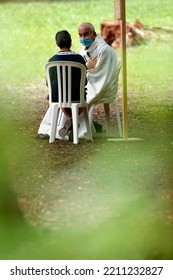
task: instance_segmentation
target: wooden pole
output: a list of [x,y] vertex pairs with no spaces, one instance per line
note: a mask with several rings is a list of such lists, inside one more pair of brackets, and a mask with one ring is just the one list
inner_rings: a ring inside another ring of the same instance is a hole
[[115,14],[115,19],[120,21],[121,29],[121,44],[122,64],[122,112],[123,132],[123,138],[126,139],[128,138],[128,124],[127,105],[127,74],[126,55],[126,17],[125,0],[114,0]]
[[122,62],[122,107],[122,111],[123,131],[123,138],[113,139],[108,139],[108,141],[122,141],[122,142],[127,140],[128,141],[141,141],[144,139],[138,138],[128,138],[128,123],[127,104],[127,74],[126,55],[126,4],[125,0],[114,0],[115,14],[115,18],[116,20],[120,20],[121,26],[121,42]]
[[125,0],[120,0],[120,4],[121,16],[120,21],[121,19],[121,40],[122,58],[122,98],[122,109],[123,127],[123,138],[126,139],[128,138],[128,123],[127,104],[127,74],[126,55],[126,13],[125,4]]

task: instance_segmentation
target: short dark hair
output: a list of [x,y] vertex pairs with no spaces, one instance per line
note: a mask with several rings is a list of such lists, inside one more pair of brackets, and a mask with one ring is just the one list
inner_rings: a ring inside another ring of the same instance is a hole
[[59,48],[70,48],[71,46],[71,41],[72,43],[71,36],[67,30],[61,30],[63,31],[58,31],[55,36],[56,44],[57,44]]

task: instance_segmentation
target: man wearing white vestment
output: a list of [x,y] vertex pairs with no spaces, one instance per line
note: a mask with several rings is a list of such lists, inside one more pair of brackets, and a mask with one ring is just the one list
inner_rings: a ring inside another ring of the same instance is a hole
[[104,40],[101,35],[97,35],[94,28],[92,24],[88,23],[82,23],[78,30],[80,41],[84,46],[80,53],[84,58],[89,68],[89,60],[96,58],[96,63],[94,69],[89,69],[88,68],[87,77],[88,82],[87,85],[87,104],[93,104],[105,102],[105,101],[110,102],[115,98],[115,94],[117,90],[118,84],[118,80],[116,80],[116,74],[118,69],[118,65],[117,56],[115,52]]

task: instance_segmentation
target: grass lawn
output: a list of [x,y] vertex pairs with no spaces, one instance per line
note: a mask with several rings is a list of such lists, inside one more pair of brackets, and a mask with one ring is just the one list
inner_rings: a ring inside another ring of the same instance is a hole
[[[114,0],[101,1],[43,1],[15,3],[8,1],[0,4],[0,15],[1,19],[0,34],[1,44],[0,57],[1,61],[0,92],[1,103],[0,112],[1,119],[0,128],[1,141],[0,174],[1,189],[0,202],[0,216],[2,223],[2,238],[0,258],[4,259],[173,259],[173,178],[172,174],[173,164],[173,144],[172,131],[173,113],[172,109],[173,71],[172,65],[173,49],[173,32],[158,31],[145,44],[127,49],[128,97],[128,129],[129,137],[142,138],[142,142],[107,142],[104,118],[100,108],[100,121],[103,125],[103,133],[95,135],[94,143],[82,141],[79,145],[58,141],[50,145],[47,140],[38,140],[36,136],[39,124],[47,109],[45,78],[44,67],[48,60],[57,50],[54,40],[55,31],[67,28],[73,37],[73,50],[79,51],[80,45],[77,33],[78,25],[84,21],[91,21],[99,34],[102,20],[114,18]],[[127,0],[127,21],[133,23],[137,17],[146,25],[172,27],[173,6],[171,0],[166,0],[162,7],[160,1]],[[117,125],[112,112],[112,128],[118,137]],[[122,82],[120,78],[119,101],[121,105]],[[118,56],[122,53],[117,50]]]

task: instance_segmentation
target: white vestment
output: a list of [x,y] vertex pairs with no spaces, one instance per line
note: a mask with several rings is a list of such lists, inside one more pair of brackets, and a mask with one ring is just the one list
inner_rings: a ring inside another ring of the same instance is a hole
[[93,104],[105,102],[112,102],[115,97],[117,90],[118,84],[118,80],[116,76],[118,68],[118,62],[117,57],[115,52],[103,39],[101,35],[97,35],[96,39],[94,41],[87,51],[83,48],[80,53],[86,61],[91,57],[97,57],[97,63],[95,68],[87,72],[87,104]]
[[[114,99],[117,92],[118,86],[118,77],[117,73],[118,67],[118,62],[117,57],[115,52],[103,39],[101,35],[97,35],[97,36],[91,46],[86,50],[83,48],[80,53],[84,58],[86,62],[91,57],[97,57],[97,62],[95,68],[87,71],[87,85],[86,87],[87,91],[86,100],[89,105],[101,103],[112,102]],[[51,106],[50,106],[39,127],[38,134],[46,134],[50,135],[51,118],[52,114],[52,110]],[[63,127],[64,123],[67,119],[62,111],[59,117],[56,135],[57,140],[62,138],[59,135],[59,129]],[[79,138],[83,138],[86,132],[85,122],[84,121],[82,113],[79,119]],[[93,110],[94,106],[90,106],[88,110]]]

